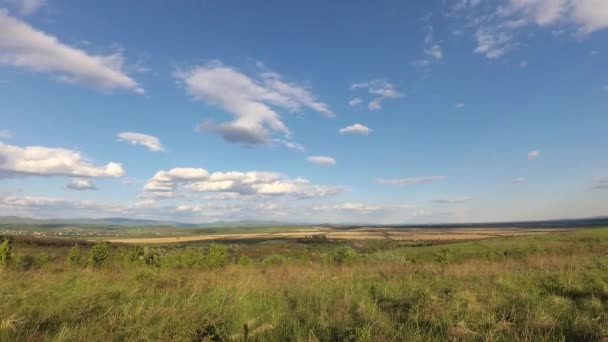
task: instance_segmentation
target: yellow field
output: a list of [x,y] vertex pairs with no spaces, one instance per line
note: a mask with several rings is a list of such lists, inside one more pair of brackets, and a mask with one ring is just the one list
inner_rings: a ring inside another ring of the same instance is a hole
[[308,237],[316,235],[325,235],[328,239],[347,240],[380,239],[385,239],[405,241],[442,241],[465,240],[478,240],[499,237],[534,235],[571,230],[569,229],[530,229],[508,228],[468,228],[446,229],[431,229],[409,228],[402,229],[394,228],[358,228],[350,230],[342,230],[325,227],[314,227],[314,228],[295,231],[277,232],[217,234],[195,235],[163,237],[129,238],[117,238],[105,240],[112,243],[135,244],[167,244],[200,241],[238,240],[295,239]]

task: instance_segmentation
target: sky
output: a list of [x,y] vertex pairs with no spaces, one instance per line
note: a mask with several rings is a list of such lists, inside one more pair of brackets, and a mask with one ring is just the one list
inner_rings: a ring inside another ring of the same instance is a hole
[[122,217],[197,222],[248,220],[324,223],[424,223],[535,220],[608,215],[608,2],[602,0],[275,1],[128,1],[0,0],[0,214],[43,218]]

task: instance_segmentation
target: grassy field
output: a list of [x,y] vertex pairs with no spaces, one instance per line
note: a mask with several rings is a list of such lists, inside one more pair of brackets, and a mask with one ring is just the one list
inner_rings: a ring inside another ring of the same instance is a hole
[[319,237],[261,241],[228,241],[224,244],[194,241],[177,245],[131,246],[113,244],[94,247],[90,242],[80,240],[80,248],[72,249],[74,241],[63,239],[36,239],[20,236],[12,238],[9,256],[0,267],[0,340],[5,341],[158,341],[428,341],[451,340],[491,341],[608,341],[608,229],[601,228],[522,236],[501,236],[475,241],[426,240],[410,241],[387,239],[337,241]]

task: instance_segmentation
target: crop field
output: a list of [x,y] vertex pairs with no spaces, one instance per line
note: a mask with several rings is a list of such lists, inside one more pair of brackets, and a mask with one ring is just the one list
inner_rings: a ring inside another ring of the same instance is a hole
[[253,232],[257,239],[246,239],[236,229],[230,234],[207,234],[207,240],[186,240],[186,234],[173,244],[135,237],[126,244],[122,241],[103,243],[98,240],[17,235],[4,235],[0,253],[0,341],[125,341],[427,341],[450,340],[475,341],[606,341],[608,337],[608,228],[582,229],[422,229],[360,228],[341,231],[324,227],[300,228]]

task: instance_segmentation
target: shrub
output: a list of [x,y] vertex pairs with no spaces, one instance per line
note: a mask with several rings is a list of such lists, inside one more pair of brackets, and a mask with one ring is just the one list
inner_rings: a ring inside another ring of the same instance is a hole
[[434,255],[434,261],[443,266],[444,266],[448,264],[452,255],[452,251],[449,248],[443,247],[442,248],[435,252]]
[[80,248],[78,244],[75,244],[69,251],[67,259],[70,264],[75,266],[79,266],[82,265],[83,257]]
[[144,260],[144,257],[145,253],[144,248],[138,245],[136,245],[131,247],[126,250],[123,255],[123,259],[128,262],[134,263],[135,262],[140,262]]
[[5,239],[0,245],[0,265],[6,265],[11,261],[12,257],[12,247],[8,239]]
[[36,256],[35,261],[35,263],[37,267],[42,267],[46,265],[50,261],[50,257],[47,253],[41,252]]
[[330,259],[335,263],[339,264],[348,263],[355,261],[357,257],[357,253],[354,249],[349,246],[341,246],[334,249],[330,255]]
[[229,262],[228,249],[226,246],[220,244],[212,243],[209,247],[204,259],[204,266],[211,269],[223,267]]
[[110,254],[109,249],[109,247],[105,244],[103,242],[92,247],[89,254],[89,263],[93,266],[95,267],[100,266],[108,259]]
[[24,255],[17,253],[16,252],[13,256],[13,262],[15,267],[19,270],[26,271],[36,266],[36,261],[34,257],[28,254]]
[[277,254],[274,254],[267,256],[262,262],[263,265],[267,266],[278,265],[283,264],[287,262],[287,258],[281,255]]
[[247,255],[241,254],[238,259],[237,263],[242,266],[246,266],[250,264],[251,262],[251,260]]

